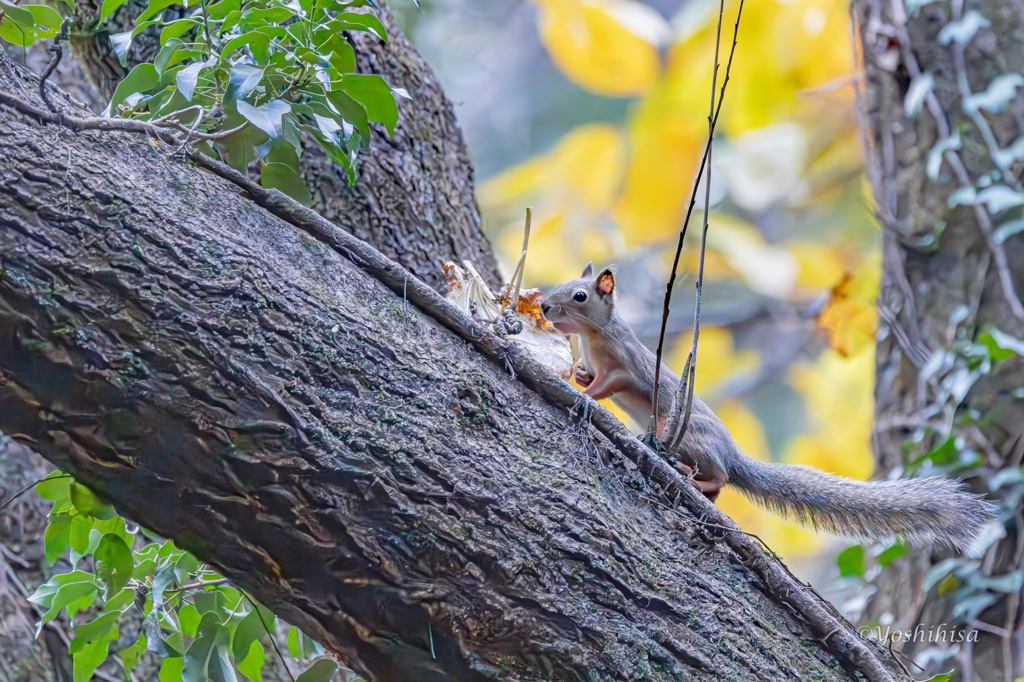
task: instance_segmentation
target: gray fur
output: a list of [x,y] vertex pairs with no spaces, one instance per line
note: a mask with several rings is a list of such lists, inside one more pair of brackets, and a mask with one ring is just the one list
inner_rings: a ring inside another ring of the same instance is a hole
[[[963,481],[942,477],[932,477],[876,481],[857,481],[803,466],[764,462],[748,457],[739,449],[724,424],[704,402],[694,395],[690,422],[677,456],[684,462],[693,466],[696,476],[723,474],[751,500],[780,515],[819,530],[869,541],[891,541],[902,537],[917,545],[944,544],[965,549],[985,525],[1000,514],[997,506],[966,491]],[[587,333],[603,347],[615,353],[617,362],[626,368],[634,388],[640,395],[652,396],[656,358],[615,311],[614,294],[602,297],[595,287],[606,270],[594,277],[589,263],[582,277],[557,287],[548,298],[545,315],[564,326],[577,327],[572,333]],[[658,417],[667,417],[681,381],[662,363],[659,394]],[[623,393],[611,396],[637,424],[647,424],[650,413],[650,396],[643,405],[634,400],[620,402]],[[573,298],[578,291],[587,291],[587,301],[579,302]],[[584,347],[583,364],[591,366]]]

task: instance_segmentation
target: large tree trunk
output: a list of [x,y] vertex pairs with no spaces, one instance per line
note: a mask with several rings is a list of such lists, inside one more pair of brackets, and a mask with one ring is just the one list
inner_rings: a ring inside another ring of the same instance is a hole
[[[461,318],[413,279],[407,305],[399,295],[409,275],[345,233],[253,187],[246,193],[289,223],[240,195],[239,186],[169,158],[145,139],[121,133],[77,133],[0,107],[0,409],[0,430],[14,434],[114,503],[120,512],[196,553],[359,670],[380,679],[669,679],[718,676],[727,679],[895,679],[900,670],[884,651],[866,642],[689,488],[685,489],[609,415],[508,346]],[[35,82],[0,57],[0,89],[35,104]],[[691,515],[697,511],[720,530],[713,536]],[[574,399],[589,418],[571,417]],[[651,482],[674,482],[663,494]],[[509,376],[512,367],[534,388]]]
[[[994,327],[1019,339],[1024,337],[1018,293],[1024,285],[1024,243],[1018,234],[999,244],[992,231],[1010,218],[985,206],[950,206],[953,191],[966,186],[985,187],[985,178],[1019,192],[1019,161],[998,174],[992,150],[1008,147],[1021,136],[1021,101],[1011,102],[1005,113],[968,116],[965,97],[984,90],[1000,74],[1019,74],[1024,68],[1024,17],[1018,4],[992,0],[926,4],[910,16],[901,1],[854,0],[866,65],[869,161],[884,237],[884,272],[880,306],[883,332],[878,345],[876,455],[882,473],[904,466],[903,446],[915,433],[924,436],[915,453],[940,445],[949,435],[957,438],[958,451],[980,453],[982,479],[1001,469],[1020,467],[1024,453],[1024,405],[1015,392],[1024,384],[1024,362],[1017,356],[1001,361],[991,373],[972,374],[963,353],[964,345]],[[921,588],[926,572],[949,553],[916,553],[881,573],[867,619],[883,619],[891,613],[898,629],[958,624],[977,634],[979,641],[948,650],[964,679],[1009,680],[1024,674],[1020,581],[1007,592],[994,587],[977,592],[995,597],[995,602],[965,624],[953,615],[954,606],[966,598],[964,590],[948,590],[943,598]],[[1008,576],[1021,569],[1024,544],[1020,503],[1008,525],[1009,535],[986,553],[977,579]],[[966,45],[940,40],[940,32],[974,10],[987,20]],[[945,153],[940,167],[933,148],[953,132],[958,131],[961,145]],[[917,97],[923,91],[910,83],[928,73],[935,84],[923,101]],[[921,640],[905,646],[913,654],[937,644]],[[935,663],[935,671],[951,668],[948,660]],[[914,101],[921,102],[919,114],[913,115]],[[971,386],[965,396],[957,393],[963,386]],[[979,481],[978,492],[990,491]]]
[[[406,88],[414,100],[399,101],[400,119],[392,139],[381,126],[373,126],[369,152],[360,155],[359,175],[355,186],[349,186],[345,173],[334,166],[313,142],[306,148],[300,169],[311,190],[316,211],[388,254],[421,279],[439,288],[443,263],[468,258],[492,284],[500,279],[495,259],[483,230],[472,190],[472,167],[451,105],[431,70],[404,36],[385,7],[378,11],[387,28],[390,40],[386,45],[370,34],[352,34],[359,68],[362,72],[382,74],[394,87]],[[133,42],[127,68],[121,66],[111,50],[108,34],[130,29],[141,8],[131,2],[120,8],[102,32],[96,28],[101,3],[88,0],[76,3],[76,21],[69,49],[50,80],[100,112],[129,68],[141,60],[151,60],[158,48],[154,31],[146,31]],[[47,659],[58,649],[34,638],[34,631],[16,619],[5,619],[0,627],[0,665],[5,657],[14,666]],[[18,570],[19,579],[30,591],[44,580],[40,537],[25,543],[20,525],[8,528],[0,527],[0,542],[27,552],[10,560],[24,563]],[[42,72],[51,58],[44,45],[32,45],[27,52],[27,63],[37,74]],[[7,464],[19,471],[33,470],[39,465],[22,449],[7,451]],[[29,519],[45,515],[48,502],[28,495],[19,502],[19,508]],[[20,600],[15,580],[0,581],[0,599]],[[22,477],[4,476],[0,491],[11,494],[21,487]],[[35,642],[35,657],[20,655]],[[21,60],[21,48],[10,51],[15,59]],[[37,669],[32,679],[43,679]]]

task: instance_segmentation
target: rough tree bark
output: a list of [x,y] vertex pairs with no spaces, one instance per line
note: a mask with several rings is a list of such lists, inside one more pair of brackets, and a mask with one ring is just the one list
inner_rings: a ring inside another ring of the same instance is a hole
[[[994,175],[993,148],[1006,148],[1021,137],[1024,108],[1019,98],[1003,113],[970,117],[964,104],[969,93],[984,91],[1000,74],[1019,74],[1024,68],[1024,17],[1019,4],[990,0],[926,4],[911,14],[901,1],[854,0],[866,68],[869,163],[884,236],[883,282],[880,303],[882,323],[877,363],[875,452],[882,473],[904,466],[902,447],[911,434],[925,426],[937,427],[924,444],[938,445],[952,426],[963,438],[960,448],[975,448],[993,469],[1020,467],[1024,453],[1024,404],[1013,395],[1024,383],[1024,365],[1018,357],[1004,361],[993,375],[980,378],[961,401],[950,397],[951,378],[959,367],[943,354],[954,344],[975,340],[978,333],[994,326],[1016,338],[1024,338],[1018,293],[1024,288],[1024,243],[1018,234],[1000,245],[992,239],[992,231],[1008,214],[990,214],[985,207],[950,206],[950,197],[956,189],[993,180],[1019,191],[1019,160],[1001,175]],[[977,644],[965,643],[954,659],[964,679],[1009,680],[1024,674],[1024,645],[1019,584],[1002,595],[970,627],[980,636]],[[914,553],[882,573],[867,618],[896,617],[894,627],[954,625],[953,600],[922,589],[922,580],[929,568],[949,554]],[[985,556],[981,570],[988,576],[1006,575],[1021,568],[1024,555],[1024,521],[1019,509],[1006,537]],[[972,11],[985,19],[966,45],[939,39],[938,34]],[[911,82],[924,73],[935,80],[917,115],[906,114]],[[947,139],[958,130],[961,144],[946,155],[934,178],[928,178],[930,152],[940,140]],[[976,426],[957,428],[954,415],[979,414]],[[908,643],[905,650],[913,654],[935,643]]]
[[[478,330],[459,338],[398,296],[403,275],[389,265],[391,291],[366,273],[369,250],[333,247],[241,197],[237,186],[165,156],[144,139],[120,133],[72,133],[0,107],[0,420],[0,430],[24,434],[35,449],[112,501],[121,513],[171,538],[213,565],[360,671],[382,680],[561,679],[850,679],[895,679],[901,672],[883,650],[863,640],[784,574],[738,532],[713,536],[693,517],[671,506],[627,458],[638,446],[601,408],[577,419],[509,376],[508,366],[529,369],[536,388],[565,385],[532,369],[510,349],[499,364],[465,343],[499,349]],[[38,106],[35,82],[0,57],[0,89]],[[726,529],[728,522],[687,489],[682,498]]]
[[[331,164],[314,143],[307,147],[300,169],[311,190],[316,211],[390,255],[422,280],[439,287],[443,262],[468,258],[492,284],[500,280],[496,261],[483,230],[472,190],[473,172],[452,107],[432,71],[404,36],[385,6],[378,10],[390,37],[386,45],[368,34],[352,34],[359,71],[382,74],[393,86],[406,89],[414,100],[399,101],[400,119],[392,138],[379,126],[373,126],[369,153],[361,154],[358,182],[350,188],[344,173]],[[51,80],[97,112],[103,110],[126,71],[112,53],[109,34],[130,29],[141,8],[132,2],[122,6],[102,29],[96,26],[101,3],[87,0],[75,3],[76,19],[70,47]],[[41,541],[25,544],[21,525],[0,529],[0,542],[9,541],[29,552],[21,557],[20,579],[31,586],[43,582]],[[15,665],[33,660],[17,653],[35,641],[33,628],[24,628],[19,620],[5,620],[10,629],[0,626],[0,637],[8,637],[9,646],[1,647],[0,656]],[[146,31],[132,43],[127,66],[151,59],[158,48],[155,31]],[[26,61],[37,74],[44,70],[51,56],[42,44],[29,47]],[[22,472],[33,471],[39,466],[25,450],[7,452],[8,464]],[[31,519],[46,514],[47,503],[29,496],[18,502],[22,513]],[[43,661],[59,648],[36,646],[36,657]],[[15,492],[19,478],[6,477],[0,491]],[[11,580],[6,594],[13,599],[18,598]],[[22,60],[20,48],[9,51],[14,60]],[[37,670],[32,679],[42,679]]]

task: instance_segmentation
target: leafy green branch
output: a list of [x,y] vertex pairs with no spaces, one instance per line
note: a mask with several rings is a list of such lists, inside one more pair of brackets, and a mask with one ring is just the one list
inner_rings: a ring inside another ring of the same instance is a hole
[[[365,32],[387,41],[386,29],[368,0],[198,0],[150,0],[135,19],[133,29],[110,36],[114,52],[125,66],[132,42],[145,31],[159,31],[159,49],[151,62],[137,63],[117,86],[103,115],[137,119],[172,128],[185,134],[185,142],[243,172],[256,162],[264,186],[276,188],[309,205],[311,199],[305,183],[297,170],[306,137],[313,139],[331,160],[346,171],[350,183],[354,182],[357,153],[369,143],[371,123],[381,124],[393,135],[398,119],[396,96],[409,97],[404,90],[392,88],[380,75],[356,73],[355,52],[345,33]],[[18,5],[9,0],[0,0],[0,38],[21,46],[57,35],[62,19],[57,11],[45,5]],[[102,25],[128,0],[104,0],[99,14]]]
[[[52,503],[44,538],[45,557],[49,566],[66,559],[72,570],[54,575],[29,598],[41,611],[37,632],[64,612],[71,621],[74,635],[69,645],[75,682],[90,681],[100,665],[110,658],[117,660],[127,680],[145,656],[156,662],[161,680],[204,681],[262,680],[269,643],[289,670],[276,642],[277,618],[244,592],[230,585],[227,579],[189,553],[138,528],[132,529],[106,504],[67,475],[56,472],[36,484],[37,493]],[[292,657],[310,662],[308,668],[294,680],[301,682],[326,682],[340,667],[322,648],[294,627],[288,627],[287,646]],[[132,610],[141,615],[142,628],[126,626],[139,619],[126,617]]]

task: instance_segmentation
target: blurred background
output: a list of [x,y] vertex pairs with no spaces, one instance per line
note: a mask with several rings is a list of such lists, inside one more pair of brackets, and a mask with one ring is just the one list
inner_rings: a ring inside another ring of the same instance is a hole
[[[847,0],[759,0],[744,6],[735,56],[713,151],[710,221],[696,387],[751,457],[809,465],[863,480],[871,475],[870,429],[873,413],[875,298],[879,280],[879,232],[872,213],[857,123],[855,53]],[[652,349],[656,346],[666,280],[706,139],[718,3],[705,0],[507,0],[423,0],[420,12],[408,2],[392,4],[408,34],[435,70],[456,108],[477,173],[478,198],[488,232],[506,272],[510,273],[521,246],[524,206],[534,206],[534,224],[525,284],[545,288],[577,276],[586,262],[618,264],[619,309]],[[803,530],[755,508],[734,490],[726,490],[718,504],[746,530],[757,534],[805,578],[826,587],[836,572],[833,556],[847,544]],[[700,189],[677,281],[665,350],[668,365],[681,374],[691,343],[695,279],[704,189]],[[727,0],[722,31],[721,86],[739,3]]]

